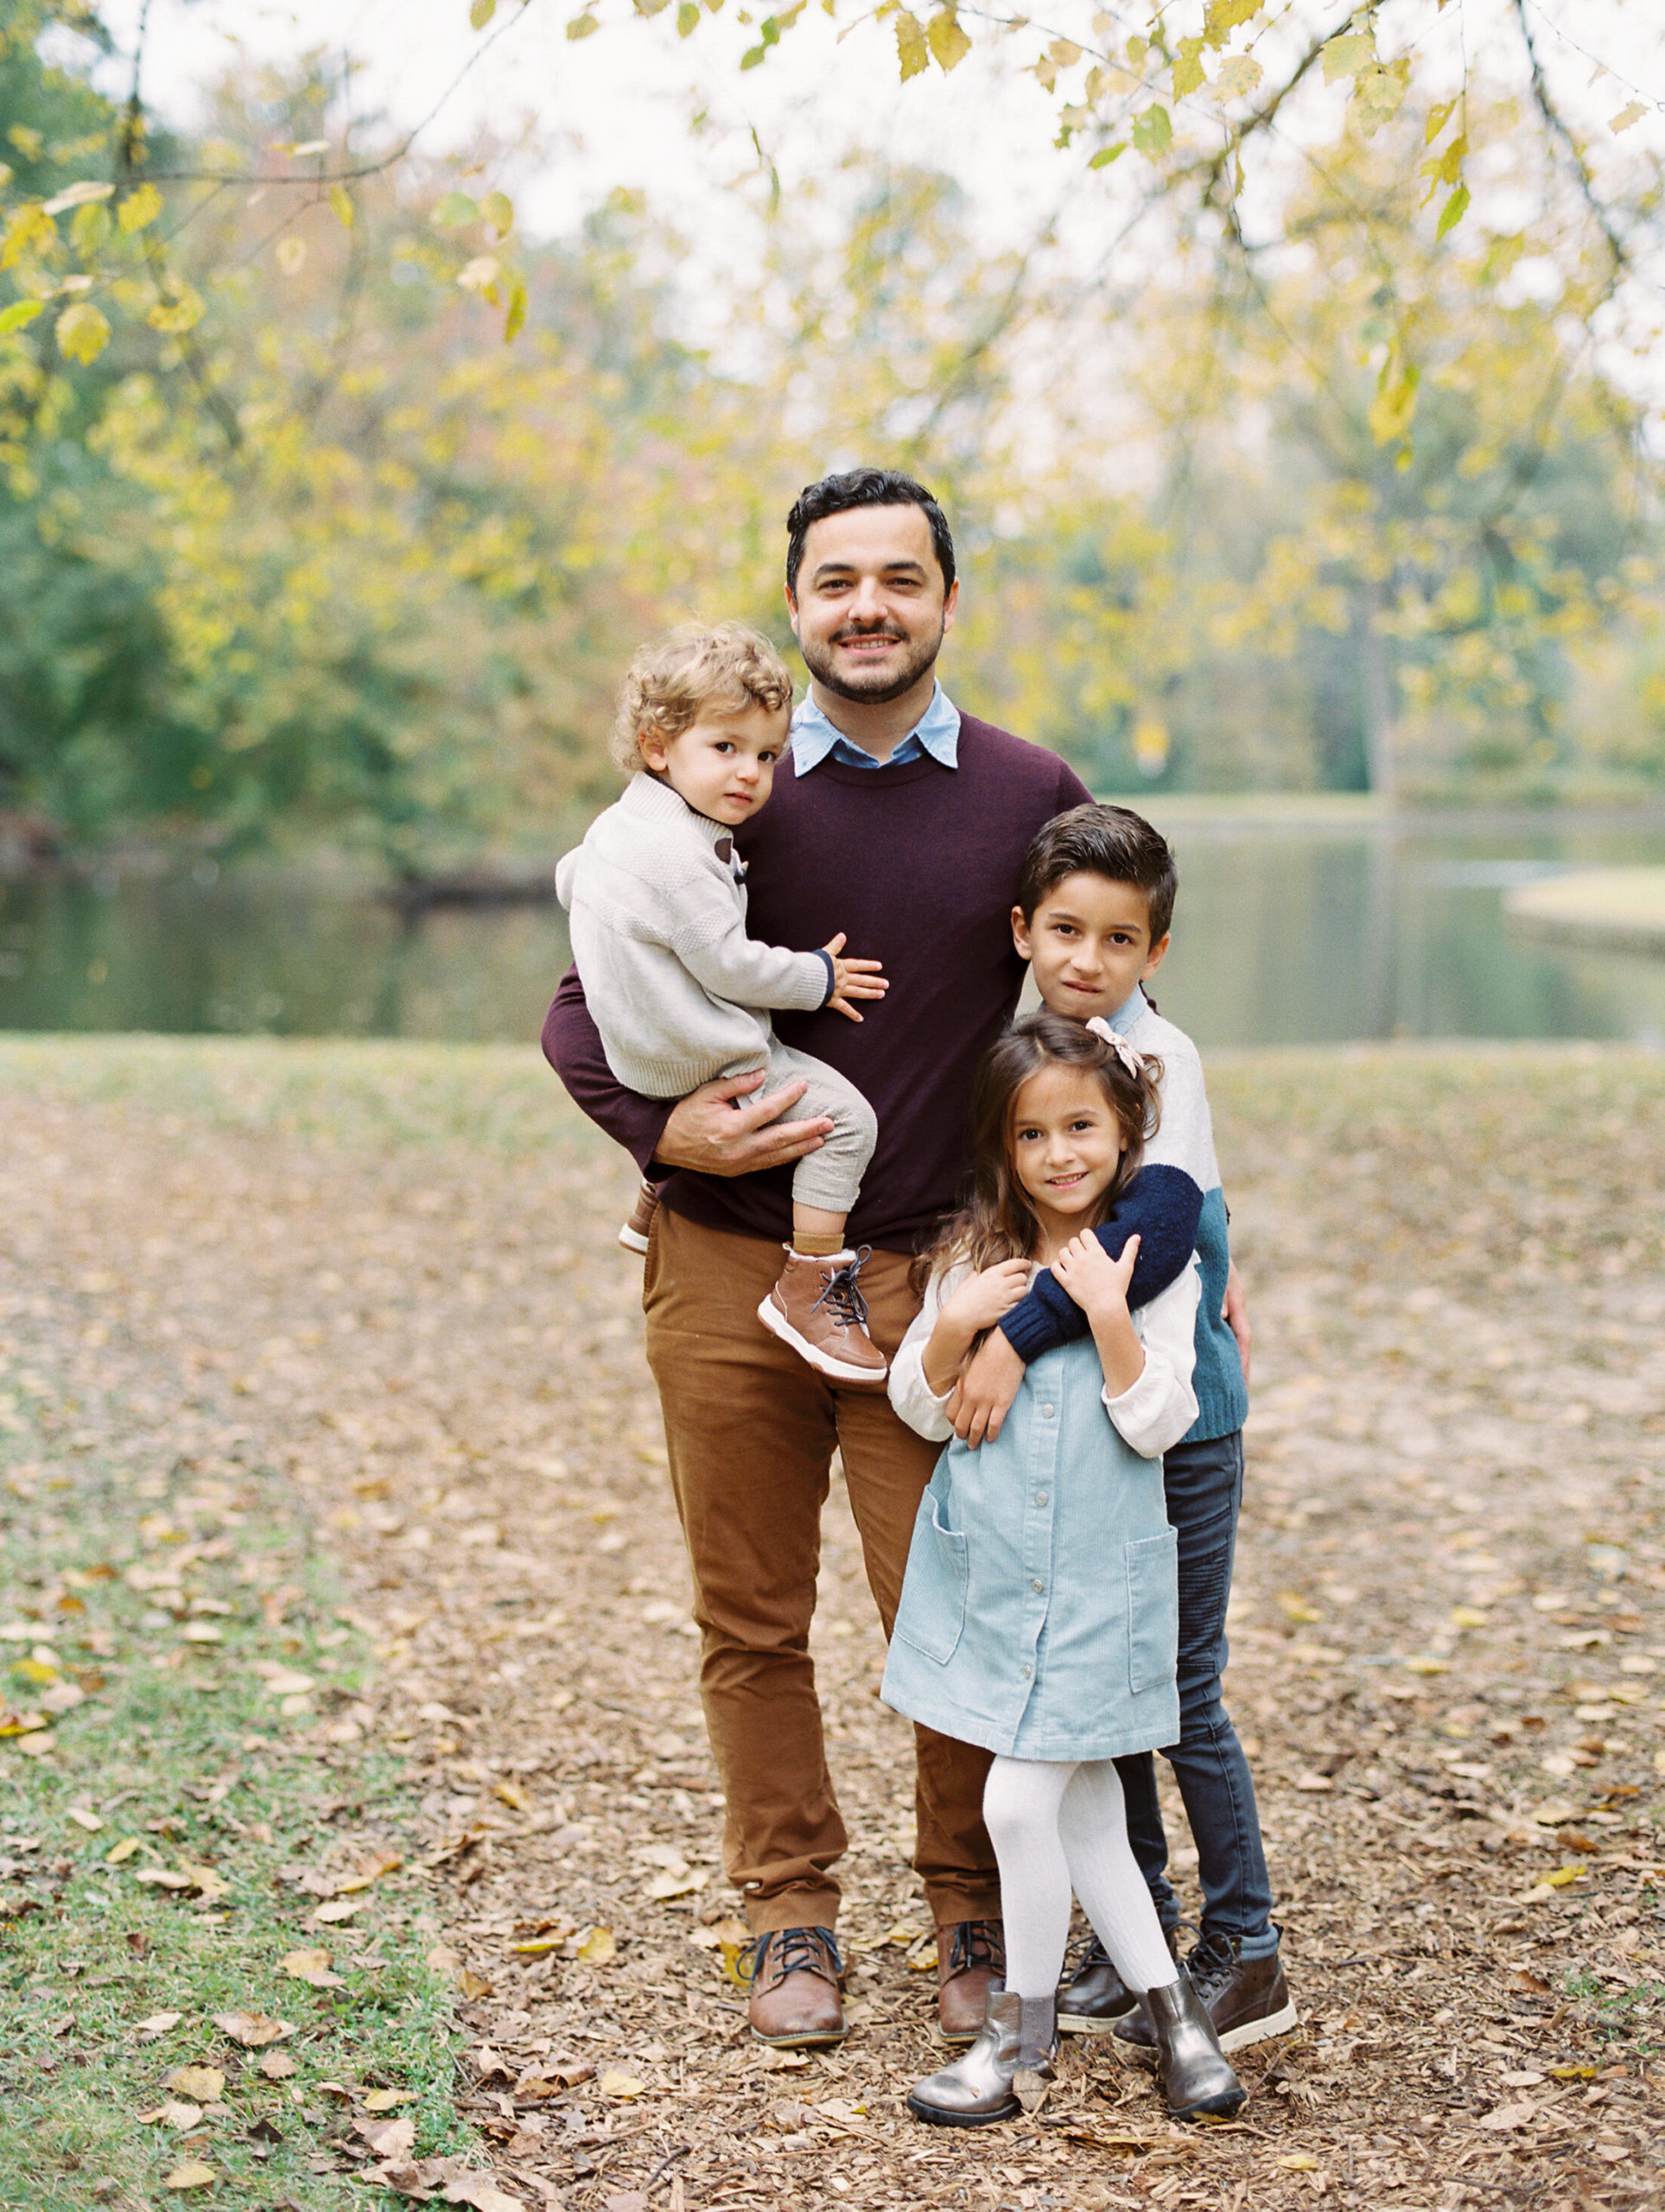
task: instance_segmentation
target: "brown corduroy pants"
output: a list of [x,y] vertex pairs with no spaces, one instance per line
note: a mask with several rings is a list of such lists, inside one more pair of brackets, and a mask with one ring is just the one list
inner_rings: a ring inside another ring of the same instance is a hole
[[[941,1452],[900,1421],[883,1393],[835,1387],[761,1326],[756,1310],[779,1274],[781,1249],[767,1240],[702,1228],[660,1206],[654,1221],[645,1271],[646,1351],[661,1396],[672,1486],[692,1566],[704,1713],[726,1801],[724,1859],[754,1934],[794,1925],[834,1925],[841,1890],[832,1870],[848,1841],[829,1772],[809,1641],[832,1453],[838,1449],[870,1586],[887,1636],[898,1605],[918,1499]],[[916,1863],[938,1926],[999,1914],[998,1876],[980,1811],[988,1753],[916,1728]],[[905,1254],[874,1251],[861,1274],[874,1340],[893,1356],[917,1309]]]

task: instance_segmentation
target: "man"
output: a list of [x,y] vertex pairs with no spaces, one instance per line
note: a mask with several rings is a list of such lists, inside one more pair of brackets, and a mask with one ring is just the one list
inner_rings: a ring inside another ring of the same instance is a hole
[[[832,1385],[759,1326],[756,1309],[775,1279],[791,1220],[791,1163],[820,1143],[827,1122],[789,1118],[802,1084],[759,1096],[761,1074],[707,1084],[671,1107],[623,1090],[608,1071],[575,974],[567,975],[544,1025],[544,1050],[579,1105],[664,1182],[645,1263],[646,1349],[664,1408],[671,1482],[693,1567],[703,1706],[726,1802],[725,1860],[753,1928],[750,2019],[770,2044],[826,2044],[843,2035],[834,1866],[847,1842],[829,1774],[808,1642],[831,1454],[840,1454],[869,1581],[887,1634],[899,1594],[918,1502],[939,1452],[903,1426],[880,1393]],[[881,961],[891,991],[857,1026],[823,1014],[777,1015],[781,1039],[827,1060],[861,1088],[876,1111],[880,1140],[848,1230],[871,1255],[828,1270],[827,1299],[865,1314],[873,1340],[893,1355],[918,1305],[906,1277],[918,1240],[956,1197],[972,1071],[1014,1008],[1023,977],[1008,925],[1022,855],[1040,824],[1089,796],[1061,760],[955,709],[934,674],[959,599],[951,535],[937,502],[905,474],[863,467],[809,486],[790,515],[785,601],[812,683],[768,810],[736,836],[748,873],[750,933],[766,942],[813,948],[843,930],[854,952]],[[1001,1961],[995,1867],[979,1810],[988,1755],[921,1729],[916,1732],[917,1859],[938,1932],[939,2025],[950,2041],[971,2041]]]

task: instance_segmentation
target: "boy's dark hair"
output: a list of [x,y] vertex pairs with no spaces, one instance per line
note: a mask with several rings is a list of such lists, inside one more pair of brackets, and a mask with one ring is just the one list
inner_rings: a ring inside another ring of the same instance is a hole
[[866,506],[913,505],[922,508],[930,527],[933,548],[944,576],[945,591],[952,587],[956,575],[956,558],[950,531],[944,512],[933,495],[918,482],[900,471],[866,467],[829,475],[804,488],[786,519],[789,536],[785,575],[787,588],[794,593],[808,530],[815,522],[841,512]]
[[1037,834],[1025,855],[1019,888],[1019,903],[1026,922],[1032,921],[1038,905],[1059,881],[1076,873],[1091,874],[1134,886],[1147,893],[1152,944],[1169,933],[1178,886],[1177,866],[1170,846],[1152,825],[1133,810],[1112,804],[1086,804],[1052,817]]

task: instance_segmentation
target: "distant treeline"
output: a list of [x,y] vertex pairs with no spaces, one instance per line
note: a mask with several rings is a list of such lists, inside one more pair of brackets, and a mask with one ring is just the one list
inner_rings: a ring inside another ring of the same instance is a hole
[[[332,89],[319,75],[229,79],[201,144],[141,138],[76,70],[42,63],[36,38],[55,10],[18,6],[0,48],[0,806],[14,851],[175,836],[224,848],[323,841],[372,851],[397,875],[547,844],[556,815],[611,792],[602,743],[620,667],[643,634],[690,614],[739,613],[790,642],[779,596],[785,512],[806,479],[859,457],[910,466],[944,498],[963,545],[964,611],[944,670],[965,702],[1066,753],[1097,788],[1362,790],[1447,798],[1580,798],[1665,791],[1665,652],[1659,627],[1660,515],[1633,405],[1579,335],[1601,303],[1557,238],[1465,223],[1461,251],[1432,252],[1431,217],[1357,129],[1328,151],[1274,262],[1237,262],[1176,229],[1161,279],[1111,300],[1046,258],[983,251],[950,179],[848,158],[810,201],[737,198],[734,263],[702,321],[729,334],[720,351],[690,344],[675,232],[638,200],[615,196],[562,241],[519,238],[491,146],[449,166],[400,162],[344,190],[216,183],[335,142]],[[1376,196],[1374,251],[1329,237],[1326,192]]]

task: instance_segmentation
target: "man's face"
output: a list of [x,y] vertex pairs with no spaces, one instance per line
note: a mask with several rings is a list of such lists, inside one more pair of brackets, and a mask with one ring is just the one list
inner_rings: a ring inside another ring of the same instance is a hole
[[786,593],[792,625],[810,675],[829,693],[858,704],[878,704],[900,697],[931,671],[955,615],[958,586],[945,590],[925,511],[912,504],[852,509],[817,521],[808,530],[795,589]]
[[1169,944],[1167,935],[1152,943],[1148,895],[1142,887],[1081,871],[1064,877],[1044,895],[1027,923],[1020,906],[1013,908],[1012,921],[1016,950],[1032,963],[1037,988],[1048,1008],[1079,1021],[1113,1015],[1160,963]]

